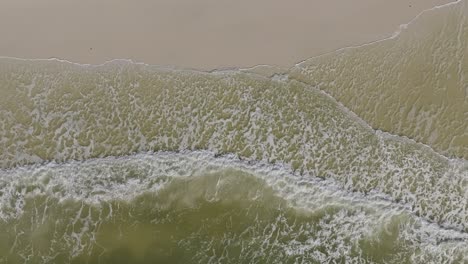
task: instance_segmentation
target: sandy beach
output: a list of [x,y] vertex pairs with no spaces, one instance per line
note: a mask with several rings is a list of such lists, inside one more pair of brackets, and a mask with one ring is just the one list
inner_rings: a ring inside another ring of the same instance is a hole
[[220,0],[161,0],[153,1],[103,0],[99,1],[23,0],[5,0],[0,2],[0,55],[25,58],[59,58],[75,62],[96,64],[118,58],[153,64],[205,69],[229,67],[248,67],[260,64],[289,66],[304,59],[343,47],[369,42],[392,34],[400,24],[407,22],[423,10],[446,3],[451,0],[355,0],[312,1],[302,0],[285,1],[275,0],[236,1]]

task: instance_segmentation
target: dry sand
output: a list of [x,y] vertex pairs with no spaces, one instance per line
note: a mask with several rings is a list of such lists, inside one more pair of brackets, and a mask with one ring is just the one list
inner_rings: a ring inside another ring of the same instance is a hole
[[405,23],[425,9],[451,1],[449,0],[259,0],[99,0],[1,0],[0,5],[0,55],[27,58],[59,58],[81,63],[100,63],[117,58],[125,58],[152,64],[208,69],[238,66],[245,67],[261,64],[288,66],[307,58],[343,47],[369,42],[392,34],[400,24]]

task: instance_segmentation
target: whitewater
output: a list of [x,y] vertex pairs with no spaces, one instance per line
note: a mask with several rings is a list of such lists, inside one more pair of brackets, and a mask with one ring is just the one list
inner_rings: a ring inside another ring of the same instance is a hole
[[287,70],[265,66],[209,72],[169,68],[117,59],[101,65],[82,65],[60,60],[31,60],[1,57],[0,65],[0,263],[468,263],[468,48],[468,1],[460,1],[426,11],[390,38],[308,59]]

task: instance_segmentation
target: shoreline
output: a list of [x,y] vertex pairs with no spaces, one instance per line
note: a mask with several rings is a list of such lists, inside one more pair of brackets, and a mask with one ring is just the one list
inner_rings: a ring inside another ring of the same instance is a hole
[[[81,67],[100,67],[108,64],[121,62],[157,68],[163,70],[192,72],[204,74],[220,74],[233,72],[237,71],[257,75],[270,79],[275,77],[275,75],[285,73],[286,75],[289,70],[299,67],[304,63],[312,59],[331,54],[345,50],[358,48],[367,46],[393,39],[397,38],[403,32],[414,22],[419,18],[425,14],[436,10],[442,8],[458,4],[463,0],[458,0],[456,1],[447,3],[443,5],[435,6],[429,9],[424,10],[407,23],[401,24],[395,32],[389,37],[371,42],[362,44],[357,46],[350,46],[341,48],[332,52],[321,54],[304,60],[291,67],[277,67],[275,66],[262,64],[247,68],[233,67],[226,69],[200,70],[200,69],[179,67],[175,66],[169,66],[153,64],[149,64],[144,62],[138,62],[131,59],[113,59],[100,64],[85,64],[57,58],[41,59],[34,59],[20,58],[4,56],[0,56],[0,59],[7,59],[23,61],[55,61]],[[405,138],[410,139],[416,143],[424,145],[439,155],[450,160],[456,160],[467,161],[462,157],[449,155],[436,150],[432,145],[414,138],[408,135],[386,130],[379,127],[374,127],[360,115],[344,105],[344,104],[327,93],[323,91],[322,92],[326,95],[334,99],[343,109],[352,114],[355,119],[360,121],[360,123],[371,129],[375,132],[379,132],[387,133],[398,138]]]
[[[44,50],[37,50],[37,46],[45,46],[40,40],[35,42],[35,47],[28,46],[21,48],[8,48],[8,44],[0,44],[0,54],[5,54],[0,58],[10,58],[30,60],[54,60],[85,65],[99,66],[115,61],[128,61],[134,63],[161,67],[171,69],[177,69],[210,72],[229,70],[248,70],[263,66],[278,68],[283,69],[288,69],[310,59],[339,51],[345,49],[359,47],[393,38],[407,25],[427,11],[457,3],[461,0],[454,1],[450,0],[432,0],[437,3],[428,8],[424,8],[417,12],[412,11],[412,15],[404,19],[400,16],[394,17],[392,21],[386,21],[386,27],[393,23],[397,26],[391,25],[392,30],[384,29],[371,37],[362,38],[358,40],[359,37],[351,36],[352,40],[346,41],[340,40],[333,44],[333,41],[327,40],[323,40],[328,44],[332,44],[332,48],[314,47],[313,41],[314,37],[308,36],[309,39],[302,41],[296,41],[293,36],[290,44],[310,45],[310,52],[302,52],[302,56],[298,56],[293,49],[280,49],[272,48],[266,52],[272,56],[270,62],[264,62],[260,59],[250,58],[254,54],[264,48],[257,42],[252,43],[252,49],[243,49],[245,53],[241,53],[237,49],[232,55],[226,54],[218,58],[212,58],[202,59],[175,57],[171,60],[169,58],[158,60],[150,56],[146,59],[138,53],[149,55],[154,52],[156,53],[173,52],[171,47],[162,48],[162,49],[157,48],[150,50],[142,50],[135,46],[130,47],[138,54],[133,56],[122,53],[111,58],[107,59],[102,59],[107,55],[103,54],[98,54],[94,57],[87,54],[83,54],[71,47],[62,47],[63,51],[57,51],[57,55],[48,54],[44,54]],[[324,28],[315,32],[315,36],[320,39],[320,34],[324,35],[329,34]],[[36,56],[14,56],[18,54],[26,54],[33,53],[39,54]],[[364,28],[355,28],[357,36],[363,32]],[[289,57],[288,61],[278,58],[279,54],[284,57]],[[0,34],[4,33],[5,29],[0,24]],[[341,34],[340,30],[335,30],[332,34]],[[9,44],[17,42],[20,40],[10,40]],[[183,52],[189,52],[196,53],[195,50],[186,50]],[[86,38],[86,32],[81,32],[82,35]],[[362,0],[358,4],[363,4],[366,0]],[[246,61],[243,63],[237,63],[234,61]],[[269,29],[273,25],[261,29]],[[401,24],[405,20],[410,22]],[[21,52],[22,50],[28,50],[28,52]],[[428,1],[424,5],[430,5]],[[343,26],[339,22],[337,26]],[[350,22],[348,21],[342,21],[341,23]],[[317,2],[312,5],[319,5]],[[401,0],[397,3],[405,2]],[[242,28],[238,31],[242,33]],[[295,37],[300,37],[297,33]],[[340,46],[335,45],[339,42]],[[69,54],[68,56],[60,53]],[[203,48],[210,48],[206,46]],[[225,52],[228,53],[229,49]]]

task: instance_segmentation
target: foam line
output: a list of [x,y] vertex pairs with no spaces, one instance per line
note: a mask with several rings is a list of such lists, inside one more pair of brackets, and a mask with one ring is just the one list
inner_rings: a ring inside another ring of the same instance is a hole
[[[277,181],[292,179],[288,183],[296,190],[304,183],[310,184],[311,188],[318,188],[323,195],[332,196],[339,200],[354,204],[362,204],[378,210],[389,211],[398,211],[407,213],[425,225],[431,230],[447,232],[461,241],[468,241],[468,235],[465,231],[440,225],[415,214],[411,210],[411,206],[407,204],[396,202],[389,196],[378,192],[371,192],[367,194],[352,192],[343,188],[334,179],[322,179],[312,175],[302,175],[292,170],[288,165],[280,163],[271,164],[264,161],[254,161],[241,160],[232,154],[218,156],[212,151],[200,150],[202,151],[186,151],[174,152],[168,151],[139,153],[125,156],[110,156],[103,158],[95,158],[82,161],[70,161],[62,163],[53,162],[8,170],[0,170],[0,174],[4,180],[12,177],[11,181],[25,180],[24,175],[35,177],[34,175],[41,171],[51,171],[64,169],[65,173],[68,169],[73,168],[69,173],[76,173],[76,168],[82,168],[90,165],[115,163],[124,164],[128,161],[137,161],[144,164],[154,162],[162,162],[166,160],[176,161],[184,168],[191,171],[194,164],[197,170],[207,168],[233,168],[256,176],[268,181],[274,185]],[[121,197],[122,193],[118,191],[115,197],[111,187],[112,195],[106,199],[121,199],[130,200],[141,193],[130,190],[126,196]],[[94,203],[98,203],[106,200],[101,197],[95,201],[93,196],[77,197],[67,197]],[[68,175],[69,177],[62,177],[61,180],[70,181],[69,185],[75,190],[76,183],[72,183],[78,175]],[[307,206],[308,200],[303,194],[299,196],[304,200],[299,206]],[[284,199],[295,193],[280,193],[279,194]],[[189,160],[197,162],[192,165]],[[193,177],[192,173],[185,177]],[[87,194],[79,192],[79,196]],[[182,166],[185,162],[187,167]]]

